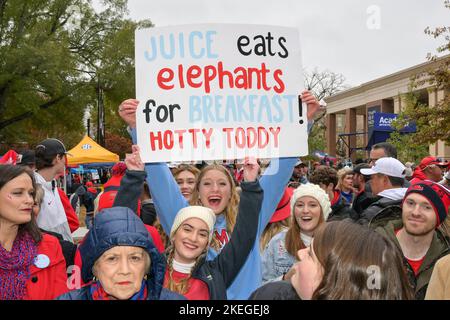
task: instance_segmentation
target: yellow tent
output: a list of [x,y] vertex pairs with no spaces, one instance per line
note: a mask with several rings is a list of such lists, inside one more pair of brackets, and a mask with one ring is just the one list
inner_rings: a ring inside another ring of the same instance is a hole
[[99,163],[118,162],[120,157],[116,154],[109,151],[98,144],[92,139],[86,135],[75,147],[67,152],[71,155],[67,155],[68,165],[84,164],[91,163]]

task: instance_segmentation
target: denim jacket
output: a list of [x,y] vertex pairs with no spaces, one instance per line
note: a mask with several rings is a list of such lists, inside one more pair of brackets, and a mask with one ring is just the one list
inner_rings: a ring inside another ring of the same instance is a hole
[[280,232],[273,237],[269,242],[262,255],[262,278],[263,284],[268,282],[281,280],[284,274],[288,272],[294,263],[296,259],[291,254],[287,252],[285,245],[285,240],[287,232],[287,229]]

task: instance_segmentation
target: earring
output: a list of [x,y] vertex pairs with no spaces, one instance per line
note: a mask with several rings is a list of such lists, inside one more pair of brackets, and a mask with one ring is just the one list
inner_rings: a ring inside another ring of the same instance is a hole
[[144,280],[147,280],[148,276],[147,278],[147,274],[144,275]]

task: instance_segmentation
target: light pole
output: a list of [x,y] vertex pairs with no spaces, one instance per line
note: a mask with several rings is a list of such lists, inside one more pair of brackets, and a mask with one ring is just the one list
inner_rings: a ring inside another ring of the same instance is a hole
[[98,107],[97,128],[97,143],[104,147],[105,143],[105,130],[104,126],[105,122],[105,118],[103,101],[102,90],[100,84],[100,77],[101,76],[97,75],[98,81],[97,87],[98,103]]

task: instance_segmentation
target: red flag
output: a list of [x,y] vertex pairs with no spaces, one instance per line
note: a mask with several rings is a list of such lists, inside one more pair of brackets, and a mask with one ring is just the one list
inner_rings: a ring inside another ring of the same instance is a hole
[[9,150],[1,159],[0,157],[0,164],[9,164],[16,165],[17,160],[19,155],[13,150]]

